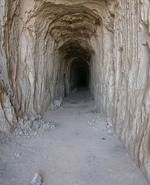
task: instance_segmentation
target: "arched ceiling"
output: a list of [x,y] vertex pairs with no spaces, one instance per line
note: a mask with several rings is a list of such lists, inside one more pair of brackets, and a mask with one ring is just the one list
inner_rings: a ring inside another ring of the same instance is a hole
[[80,40],[77,40],[71,39],[70,42],[64,43],[59,49],[59,50],[62,54],[65,59],[67,60],[71,58],[79,58],[83,60],[89,60],[91,56],[91,54],[95,51],[93,51],[91,46],[88,43],[82,44],[85,43]]
[[60,4],[58,5],[47,2],[42,4],[39,9],[38,8],[35,14],[36,14],[36,22],[35,24],[37,32],[42,34],[45,38],[49,36],[53,37],[57,45],[57,49],[63,54],[63,56],[66,60],[72,57],[79,56],[77,57],[89,59],[91,54],[93,50],[90,44],[90,39],[96,32],[97,28],[101,25],[102,21],[100,17],[95,13],[88,8],[85,7],[81,5],[68,5],[68,6]]
[[66,6],[64,5],[57,5],[50,3],[44,3],[40,8],[40,9],[36,11],[37,17],[38,17],[36,26],[38,27],[36,28],[42,29],[46,21],[48,32],[51,36],[53,36],[56,41],[64,40],[68,40],[70,38],[75,38],[79,39],[81,36],[82,40],[84,38],[86,39],[91,37],[96,31],[97,27],[101,24],[101,20],[99,16],[94,13],[89,9],[83,6],[79,5]]

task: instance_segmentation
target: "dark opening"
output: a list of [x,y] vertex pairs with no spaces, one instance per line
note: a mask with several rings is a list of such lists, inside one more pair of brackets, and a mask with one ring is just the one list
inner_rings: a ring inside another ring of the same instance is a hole
[[74,93],[80,91],[84,92],[89,93],[91,92],[89,91],[91,83],[90,76],[91,69],[90,68],[91,54],[93,54],[93,50],[92,50],[91,46],[82,40],[77,41],[75,38],[75,40],[69,41],[62,45],[59,49],[60,54],[62,54],[65,63],[64,68],[64,74],[63,78],[64,84],[64,93],[65,97],[71,94],[76,94]]
[[79,90],[84,88],[84,89],[88,90],[89,88],[90,75],[89,74],[89,65],[85,62],[74,62],[74,63],[71,68],[70,75],[71,90],[75,89],[75,88]]

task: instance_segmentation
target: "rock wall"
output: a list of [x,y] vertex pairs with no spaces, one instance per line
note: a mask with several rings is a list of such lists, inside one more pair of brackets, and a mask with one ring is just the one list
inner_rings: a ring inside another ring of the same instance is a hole
[[70,75],[72,66],[76,63],[81,63],[90,68],[90,94],[94,99],[98,110],[106,114],[112,121],[116,132],[127,149],[133,159],[150,181],[150,104],[149,102],[150,96],[150,0],[113,0],[101,1],[93,0],[89,1],[85,0],[77,0],[74,2],[67,0],[51,1],[53,0],[40,0],[36,1],[32,0],[5,0],[0,2],[0,115],[1,119],[0,126],[0,131],[10,132],[17,124],[17,117],[29,116],[40,114],[42,115],[49,105],[53,104],[54,100],[69,94],[72,89],[72,82],[70,82]]
[[16,85],[16,81],[14,80],[16,76],[16,67],[12,67],[12,66],[16,66],[18,61],[18,54],[17,50],[18,46],[18,28],[17,30],[18,23],[19,9],[18,4],[19,6],[19,1],[12,2],[5,1],[1,1],[0,4],[0,93],[1,91],[0,100],[0,115],[1,119],[0,126],[0,130],[7,132],[10,132],[13,127],[16,126],[17,122],[16,117],[16,112],[18,111],[19,107],[18,105],[16,96],[17,92],[15,87]]
[[150,181],[150,114],[150,0],[144,0],[140,1],[136,0],[132,1],[128,0],[126,1],[118,1],[117,11],[115,11],[114,31],[114,58],[115,84],[114,111],[113,117],[114,121],[114,127],[118,136],[119,136],[127,149],[134,160],[140,167]]

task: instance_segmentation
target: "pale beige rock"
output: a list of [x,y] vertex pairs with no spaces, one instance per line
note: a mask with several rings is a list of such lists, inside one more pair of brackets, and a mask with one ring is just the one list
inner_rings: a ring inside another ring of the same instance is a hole
[[17,117],[26,116],[31,117],[38,114],[42,115],[50,104],[63,97],[71,92],[74,84],[70,80],[72,67],[78,61],[83,65],[90,68],[90,77],[89,87],[91,96],[95,101],[97,109],[106,114],[112,121],[114,129],[129,152],[131,156],[139,166],[150,182],[150,101],[150,23],[150,0],[119,0],[109,0],[105,1],[91,0],[78,0],[74,1],[66,0],[40,0],[36,1],[32,0],[12,1],[4,0],[0,2],[0,85],[1,89],[0,108],[0,114],[1,118],[0,127],[0,131],[10,131],[16,124]]

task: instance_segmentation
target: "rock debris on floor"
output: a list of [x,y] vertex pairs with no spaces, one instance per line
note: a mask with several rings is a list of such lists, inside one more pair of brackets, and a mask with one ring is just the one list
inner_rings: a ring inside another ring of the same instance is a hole
[[[39,134],[34,135],[20,135],[14,134],[10,136],[1,134],[0,141],[0,185],[30,185],[35,173],[37,173],[41,175],[43,181],[42,185],[147,185],[149,184],[144,177],[141,172],[131,159],[114,134],[111,126],[107,122],[106,118],[95,111],[94,103],[86,97],[81,101],[82,97],[79,98],[72,99],[72,97],[66,99],[62,106],[55,111],[51,110],[48,110],[43,117],[44,123],[57,123],[58,126],[45,130],[39,129]],[[41,130],[42,134],[40,134]]]

